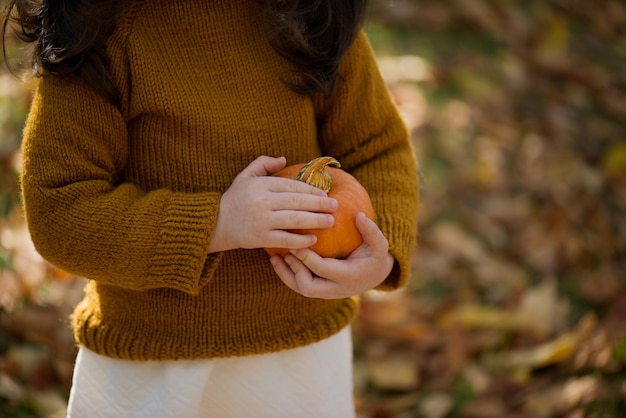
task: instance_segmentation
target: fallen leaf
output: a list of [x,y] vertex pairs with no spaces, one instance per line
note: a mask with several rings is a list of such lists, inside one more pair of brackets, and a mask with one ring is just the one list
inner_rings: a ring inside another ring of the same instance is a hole
[[481,398],[473,399],[462,405],[461,410],[461,416],[465,418],[501,418],[505,416],[507,409],[502,400],[494,398],[485,397]]
[[368,372],[372,385],[381,390],[389,390],[404,391],[417,388],[419,381],[418,367],[413,359],[408,359],[396,357],[387,357],[389,358],[371,359],[367,360],[367,366]]
[[419,403],[418,408],[419,411],[424,418],[445,418],[452,410],[454,406],[454,401],[451,395],[444,393],[429,393],[422,398]]
[[494,368],[514,369],[522,373],[527,370],[531,370],[540,368],[562,362],[570,358],[583,339],[587,337],[595,326],[597,320],[594,315],[590,314],[582,318],[576,330],[571,332],[565,333],[558,336],[552,340],[533,347],[515,350],[510,351],[492,356],[487,360],[487,364]]
[[538,325],[529,318],[523,315],[518,312],[501,308],[488,306],[484,306],[473,304],[465,304],[455,308],[441,317],[438,324],[444,329],[448,329],[454,325],[458,325],[470,329],[484,328],[495,329],[506,331],[520,331],[533,332],[537,329]]

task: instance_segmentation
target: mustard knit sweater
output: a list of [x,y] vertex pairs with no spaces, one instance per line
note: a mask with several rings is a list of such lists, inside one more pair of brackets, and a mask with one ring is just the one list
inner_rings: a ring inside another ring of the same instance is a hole
[[290,165],[321,155],[332,155],[369,190],[377,213],[377,222],[388,239],[397,264],[380,289],[394,289],[408,278],[410,256],[415,242],[418,193],[415,159],[406,131],[379,74],[367,38],[361,32],[341,65],[342,83],[332,98],[308,97],[293,93],[279,80],[286,65],[266,41],[257,0],[132,0],[123,2],[120,19],[107,44],[111,62],[110,70],[121,94],[121,105],[112,105],[75,78],[46,76],[38,85],[24,137],[22,183],[26,217],[36,248],[47,260],[65,270],[89,279],[84,300],[77,306],[71,320],[77,342],[102,355],[128,359],[183,359],[237,356],[269,352],[306,345],[328,337],[348,325],[358,311],[356,298],[324,300],[303,297],[287,288],[275,274],[263,249],[230,251],[207,255],[222,195],[237,174],[259,155],[285,156]]

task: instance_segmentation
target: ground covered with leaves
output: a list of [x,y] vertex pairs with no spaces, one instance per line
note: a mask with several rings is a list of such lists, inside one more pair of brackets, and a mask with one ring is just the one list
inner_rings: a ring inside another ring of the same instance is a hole
[[[364,294],[360,318],[354,325],[356,397],[360,418],[609,418],[626,416],[626,124],[626,6],[621,1],[535,0],[502,2],[489,0],[397,0],[372,2],[367,27],[384,75],[411,132],[420,166],[422,202],[419,214],[419,246],[413,258],[413,278],[401,292]],[[65,321],[81,293],[83,280],[66,275],[43,262],[32,247],[20,213],[17,190],[19,133],[29,101],[29,89],[4,73],[0,77],[0,408],[0,417],[63,417],[75,350]]]

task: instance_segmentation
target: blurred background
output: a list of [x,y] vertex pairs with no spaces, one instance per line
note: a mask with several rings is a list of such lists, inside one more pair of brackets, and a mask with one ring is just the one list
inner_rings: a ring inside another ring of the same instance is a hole
[[[420,166],[422,201],[419,216],[420,228],[410,284],[403,290],[387,294],[371,293],[363,296],[361,316],[354,326],[356,399],[361,418],[593,418],[626,417],[626,4],[620,0],[372,0],[366,27],[384,76],[410,130]],[[33,249],[20,210],[18,189],[20,138],[34,83],[22,81],[0,68],[0,417],[63,417],[75,352],[66,317],[80,298],[84,281],[49,266]],[[19,59],[20,47],[10,42],[7,50],[10,61]]]

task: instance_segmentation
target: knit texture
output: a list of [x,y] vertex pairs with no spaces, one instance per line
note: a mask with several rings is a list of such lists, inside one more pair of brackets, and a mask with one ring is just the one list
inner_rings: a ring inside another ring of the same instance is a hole
[[77,342],[100,354],[125,359],[190,359],[249,355],[302,346],[326,338],[346,326],[357,313],[357,299],[323,300],[303,297],[287,288],[274,273],[264,250],[235,250],[207,255],[222,196],[238,173],[259,155],[285,156],[289,164],[304,162],[320,155],[331,155],[360,180],[372,197],[379,225],[389,241],[397,265],[380,289],[394,289],[408,280],[410,255],[415,244],[418,194],[415,160],[407,132],[380,76],[367,37],[361,32],[341,65],[342,81],[333,97],[307,97],[292,92],[280,81],[287,64],[267,43],[257,0],[125,1],[115,30],[108,41],[112,75],[120,91],[121,102],[114,106],[73,77],[46,76],[40,81],[24,133],[22,180],[25,213],[35,247],[50,262],[67,271],[89,279],[85,297],[71,317]]

